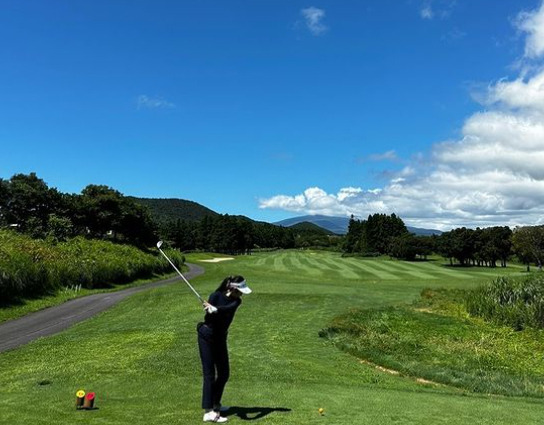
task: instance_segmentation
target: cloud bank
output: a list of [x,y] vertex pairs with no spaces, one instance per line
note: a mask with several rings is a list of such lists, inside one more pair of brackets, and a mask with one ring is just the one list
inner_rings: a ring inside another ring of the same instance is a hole
[[[525,65],[518,78],[510,81],[502,80],[490,84],[481,100],[486,109],[474,114],[465,120],[459,139],[435,144],[432,148],[427,162],[415,161],[393,175],[384,187],[368,189],[357,187],[340,188],[337,193],[328,193],[317,187],[311,187],[296,195],[279,195],[260,200],[260,208],[279,209],[301,214],[354,215],[363,218],[372,213],[397,213],[408,223],[415,226],[448,229],[460,226],[470,226],[544,224],[544,68],[540,62],[544,55],[544,2],[537,10],[520,13],[515,21],[516,27],[527,35],[522,61]],[[378,154],[372,159],[394,159],[394,151]]]

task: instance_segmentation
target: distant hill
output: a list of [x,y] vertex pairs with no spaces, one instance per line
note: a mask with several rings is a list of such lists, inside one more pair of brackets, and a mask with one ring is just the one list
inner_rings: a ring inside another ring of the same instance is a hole
[[436,229],[429,229],[407,226],[408,232],[413,233],[418,236],[423,236],[440,235],[444,232],[441,231]]
[[327,235],[331,235],[333,232],[310,222],[305,221],[293,225],[288,227],[294,230],[298,233],[309,233],[326,236]]
[[163,223],[175,221],[179,219],[191,222],[198,221],[206,216],[216,216],[219,214],[214,211],[195,202],[191,201],[173,198],[169,199],[153,198],[143,198],[129,197],[139,204],[149,207],[152,217],[157,223]]
[[318,215],[307,215],[283,220],[278,222],[272,223],[285,227],[290,227],[299,223],[304,222],[312,223],[333,233],[338,234],[346,234],[347,232],[349,222],[349,218],[343,217],[337,217]]
[[[290,227],[298,223],[305,222],[316,224],[318,226],[337,234],[346,234],[348,229],[350,219],[347,217],[340,217],[317,215],[313,216],[309,215],[307,216],[303,216],[287,219],[274,223],[286,227]],[[419,236],[426,236],[434,234],[439,235],[443,232],[439,231],[441,230],[420,228],[407,226],[408,231]]]

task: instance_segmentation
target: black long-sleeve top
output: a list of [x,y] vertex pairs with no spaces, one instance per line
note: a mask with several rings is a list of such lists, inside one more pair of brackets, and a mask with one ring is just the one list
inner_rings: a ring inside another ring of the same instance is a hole
[[204,321],[206,325],[213,329],[214,336],[224,335],[226,337],[229,327],[234,317],[234,315],[241,302],[241,298],[230,298],[220,291],[215,291],[210,296],[208,302],[219,310],[214,313],[206,313]]

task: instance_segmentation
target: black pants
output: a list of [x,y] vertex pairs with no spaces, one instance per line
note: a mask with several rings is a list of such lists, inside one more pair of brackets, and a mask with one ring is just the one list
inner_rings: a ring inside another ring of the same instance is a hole
[[225,386],[229,378],[230,371],[226,335],[217,336],[213,334],[213,330],[204,324],[198,324],[198,344],[202,364],[203,376],[202,409],[211,409],[221,405],[221,400]]

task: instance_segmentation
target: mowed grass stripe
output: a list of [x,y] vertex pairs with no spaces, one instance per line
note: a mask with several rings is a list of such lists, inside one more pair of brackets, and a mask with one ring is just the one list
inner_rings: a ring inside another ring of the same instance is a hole
[[323,271],[314,261],[310,261],[309,257],[305,257],[301,259],[301,262],[304,266],[304,270],[306,270],[310,275],[315,276],[321,276],[323,275]]
[[344,261],[340,258],[334,259],[336,258],[327,257],[323,256],[321,261],[329,266],[332,270],[336,271],[343,277],[349,279],[360,279],[361,275],[357,273],[351,268],[350,264]]
[[415,276],[407,271],[401,268],[402,267],[397,267],[398,264],[391,261],[386,261],[378,259],[371,262],[372,266],[376,268],[385,272],[390,273],[396,276],[400,279],[407,279],[409,276],[416,277],[419,279],[424,279],[420,276]]
[[431,275],[422,271],[416,270],[414,268],[414,264],[401,261],[392,260],[386,264],[390,265],[398,270],[398,268],[402,272],[418,278],[429,280],[432,279],[438,279],[437,275]]
[[493,268],[479,267],[471,267],[469,268],[445,266],[436,262],[419,262],[415,263],[408,263],[422,268],[426,268],[430,273],[439,273],[447,275],[451,277],[456,277],[462,279],[471,279],[489,276],[489,277],[494,278],[500,275],[504,275],[505,271],[509,275],[519,275],[523,274],[523,266],[515,264],[509,264],[507,268],[512,268],[516,269],[521,268],[522,270],[514,272],[513,271],[498,267],[494,269]]
[[[479,269],[475,268],[474,271],[474,277],[489,277],[490,279],[494,279],[504,274],[505,273],[500,270],[502,268],[490,269]],[[521,275],[524,273],[522,272],[514,272],[509,274],[510,275]]]
[[321,255],[318,259],[316,256],[307,256],[306,260],[310,267],[312,267],[321,271],[326,272],[330,271],[330,267],[327,266],[322,263],[322,260]]
[[[454,277],[462,279],[476,279],[484,277],[488,277],[492,278],[492,279],[504,274],[504,270],[499,271],[499,268],[494,269],[490,269],[477,267],[471,267],[470,270],[468,268],[452,267],[443,266],[435,264],[429,264],[429,266],[433,268],[433,273],[439,273],[446,274],[451,277]],[[516,273],[507,273],[510,275],[514,275],[521,274],[518,272]]]
[[269,262],[273,261],[271,256],[262,254],[255,254],[259,256],[259,257],[255,263],[255,266],[259,267],[263,267]]
[[273,266],[275,271],[282,272],[286,272],[290,271],[290,269],[286,264],[286,259],[288,254],[284,253],[282,253],[275,256],[274,257],[274,262]]
[[398,276],[383,270],[378,269],[373,267],[377,261],[349,258],[351,259],[344,259],[344,261],[348,261],[356,267],[361,269],[372,275],[377,277],[378,279],[389,280],[399,280],[402,278]]
[[289,272],[289,273],[293,273],[294,267],[293,261],[294,255],[294,253],[290,253],[287,255],[283,255],[282,257],[282,261],[284,265]]
[[423,268],[427,270],[431,273],[437,273],[451,277],[461,279],[472,279],[478,276],[476,276],[464,273],[453,269],[449,269],[442,265],[430,262],[418,262],[420,263],[414,263],[414,265],[417,264],[418,267]]
[[275,264],[276,255],[273,254],[268,257],[267,258],[263,265],[264,269],[267,270],[274,270]]
[[307,256],[302,256],[298,253],[293,253],[291,259],[292,264],[294,269],[293,272],[303,274],[307,274],[313,276],[319,276],[323,274],[318,270],[317,270],[306,261]]

